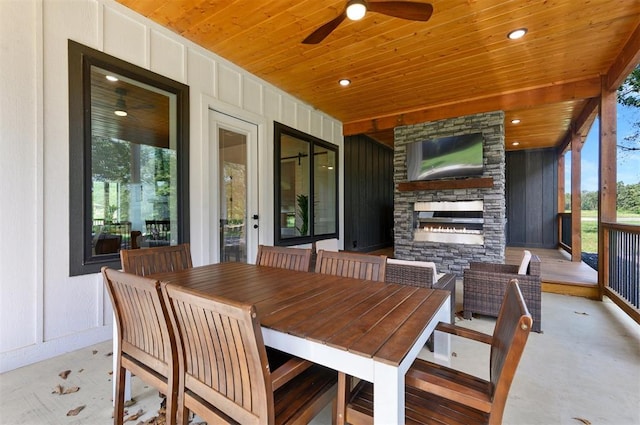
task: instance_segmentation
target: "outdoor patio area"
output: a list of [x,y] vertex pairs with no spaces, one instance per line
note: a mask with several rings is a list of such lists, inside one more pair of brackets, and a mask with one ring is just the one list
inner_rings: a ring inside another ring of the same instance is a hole
[[[558,294],[542,293],[543,333],[531,333],[508,399],[504,417],[504,424],[591,424],[634,425],[640,423],[640,327],[608,299],[602,302]],[[110,341],[0,375],[0,424],[112,424],[111,412],[112,363]],[[452,364],[483,377],[487,377],[487,349],[469,342],[461,343],[453,337],[452,346]],[[133,393],[137,403],[128,408],[129,416],[142,411],[141,415],[128,423],[137,424],[156,417],[160,401],[157,391],[134,378]],[[491,333],[495,321],[491,318],[477,317],[470,321],[458,317],[457,324]],[[327,408],[311,423],[318,424],[331,424],[331,412]],[[77,392],[59,395],[56,390],[58,384],[65,389],[79,387]],[[458,311],[462,308],[462,287],[458,281]],[[68,411],[85,406],[76,416],[67,416]],[[69,377],[62,379],[58,374],[70,369]],[[428,359],[431,353],[425,349],[421,356]]]

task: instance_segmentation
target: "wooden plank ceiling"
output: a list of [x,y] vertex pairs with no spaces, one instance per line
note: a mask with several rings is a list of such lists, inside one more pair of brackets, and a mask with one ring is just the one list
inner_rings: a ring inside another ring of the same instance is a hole
[[[528,149],[561,145],[571,130],[571,123],[582,114],[588,99],[599,96],[602,79],[620,79],[611,72],[630,72],[629,61],[637,61],[640,48],[640,0],[557,0],[553,1],[493,0],[432,0],[433,14],[428,22],[416,22],[370,12],[360,21],[345,20],[319,44],[307,45],[300,42],[317,28],[343,12],[347,0],[117,0],[126,6],[193,41],[343,122],[345,135],[365,133],[385,143],[391,143],[394,126],[496,110],[506,111],[505,131],[507,149]],[[506,33],[517,28],[528,28],[527,36],[519,40],[509,40]],[[350,79],[353,83],[346,88],[337,84],[340,78]],[[520,118],[520,124],[512,125],[510,120]]]

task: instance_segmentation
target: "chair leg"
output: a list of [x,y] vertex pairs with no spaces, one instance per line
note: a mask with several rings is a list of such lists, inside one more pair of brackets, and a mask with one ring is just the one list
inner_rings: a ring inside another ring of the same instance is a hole
[[119,359],[117,363],[116,384],[116,389],[113,418],[114,416],[114,425],[123,425],[124,417],[124,402],[126,375],[126,369],[120,366],[120,362]]
[[347,375],[342,372],[338,372],[338,386],[336,399],[335,404],[334,418],[333,422],[337,425],[345,425],[346,416],[346,408],[351,390],[351,376]]

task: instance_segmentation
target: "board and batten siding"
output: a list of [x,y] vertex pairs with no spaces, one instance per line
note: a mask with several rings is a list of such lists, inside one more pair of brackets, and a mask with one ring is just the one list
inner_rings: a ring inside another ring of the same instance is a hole
[[366,252],[382,248],[393,246],[393,198],[394,194],[393,179],[393,149],[379,143],[364,135],[346,136],[344,143],[344,200],[345,204],[344,245],[345,250]]
[[506,159],[507,245],[517,247],[546,248],[556,248],[558,243],[557,198],[557,155],[555,149],[538,149],[507,152]]
[[[0,230],[4,242],[0,247],[0,373],[110,339],[112,335],[112,312],[100,274],[69,277],[69,151],[67,43],[69,39],[188,85],[190,89],[190,238],[194,265],[212,262],[208,240],[210,211],[217,206],[209,180],[215,171],[209,161],[209,144],[208,112],[210,108],[258,124],[259,154],[260,243],[271,244],[273,240],[273,122],[277,121],[339,146],[339,167],[343,170],[343,148],[342,123],[199,46],[137,14],[113,0],[24,0],[20,1],[0,1],[0,82],[2,86],[0,136],[0,180],[2,200]],[[339,219],[344,219],[340,208]],[[342,195],[341,175],[339,189]]]

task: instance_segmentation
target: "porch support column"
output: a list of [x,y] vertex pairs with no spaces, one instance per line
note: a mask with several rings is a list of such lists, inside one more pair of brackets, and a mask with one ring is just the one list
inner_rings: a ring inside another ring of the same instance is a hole
[[617,117],[616,90],[609,89],[603,76],[603,81],[599,106],[600,112],[599,157],[599,179],[598,212],[599,236],[598,243],[599,271],[598,275],[600,298],[602,298],[603,288],[609,277],[609,272],[605,258],[609,251],[608,234],[603,233],[602,222],[616,222],[617,172],[616,148],[617,142]]
[[579,134],[573,133],[571,141],[571,230],[572,239],[571,244],[571,254],[572,262],[580,262],[582,249],[581,240],[581,159],[582,139]]

